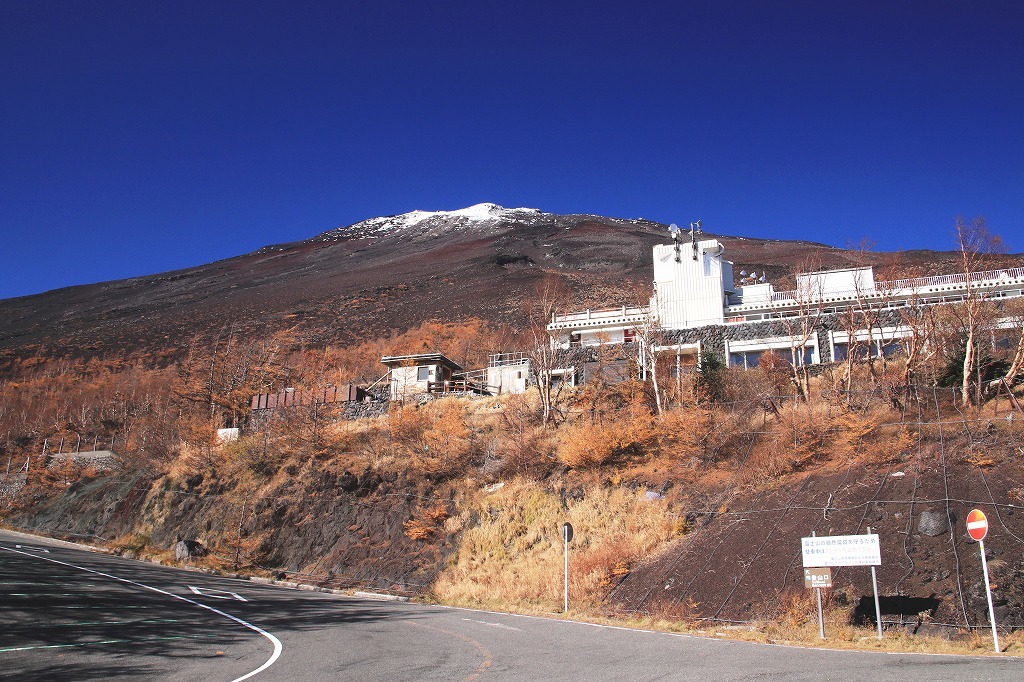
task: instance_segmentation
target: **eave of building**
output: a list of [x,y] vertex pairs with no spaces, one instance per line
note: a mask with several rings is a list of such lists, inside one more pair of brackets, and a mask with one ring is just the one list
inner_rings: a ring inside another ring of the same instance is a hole
[[385,356],[381,359],[381,363],[390,366],[415,366],[425,364],[438,364],[446,366],[455,371],[461,372],[463,370],[462,366],[446,357],[442,354],[430,353],[425,354],[415,354],[396,356]]

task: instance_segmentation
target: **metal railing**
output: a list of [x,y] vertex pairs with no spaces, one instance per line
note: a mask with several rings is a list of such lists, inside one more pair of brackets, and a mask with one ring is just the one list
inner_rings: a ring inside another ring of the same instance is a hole
[[553,314],[551,324],[588,321],[605,321],[622,318],[638,318],[648,314],[649,308],[638,306],[621,306],[616,308],[593,310],[589,309],[583,312],[560,314]]
[[792,303],[855,297],[875,298],[890,295],[906,295],[936,287],[948,287],[965,288],[970,284],[977,286],[987,285],[1012,284],[1024,279],[1024,268],[1006,268],[1002,269],[971,273],[969,277],[966,273],[875,282],[874,288],[859,291],[855,288],[831,292],[826,295],[816,296],[813,291],[801,290],[793,290],[772,292],[771,303]]
[[505,352],[505,353],[488,354],[488,367],[493,367],[512,366],[526,364],[529,362],[528,354],[521,352]]
[[430,394],[461,393],[467,392],[480,393],[485,391],[484,387],[477,382],[465,380],[456,380],[454,379],[435,382],[428,381],[426,385],[426,392]]

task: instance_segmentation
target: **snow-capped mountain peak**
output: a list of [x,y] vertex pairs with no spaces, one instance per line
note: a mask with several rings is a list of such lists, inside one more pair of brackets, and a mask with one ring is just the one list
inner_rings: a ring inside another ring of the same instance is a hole
[[404,214],[371,218],[346,227],[330,231],[320,236],[318,240],[328,241],[340,238],[373,238],[413,230],[420,232],[448,231],[462,229],[482,228],[502,222],[532,222],[543,215],[538,209],[528,208],[516,208],[508,209],[493,203],[480,203],[466,208],[450,211],[434,211],[414,210]]

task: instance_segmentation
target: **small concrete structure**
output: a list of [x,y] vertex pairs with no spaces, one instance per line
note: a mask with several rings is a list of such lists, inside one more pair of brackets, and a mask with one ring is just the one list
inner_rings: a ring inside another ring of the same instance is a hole
[[92,451],[61,453],[48,453],[47,458],[47,467],[53,467],[61,463],[70,461],[77,465],[84,466],[90,466],[99,471],[107,470],[113,467],[116,457],[115,453],[109,450],[96,450]]
[[525,392],[530,384],[530,375],[531,371],[529,359],[524,353],[518,352],[512,353],[506,352],[489,355],[486,373],[487,390],[495,395],[506,394],[520,394]]
[[238,441],[240,437],[240,428],[222,428],[216,430],[216,439],[218,444],[223,444]]

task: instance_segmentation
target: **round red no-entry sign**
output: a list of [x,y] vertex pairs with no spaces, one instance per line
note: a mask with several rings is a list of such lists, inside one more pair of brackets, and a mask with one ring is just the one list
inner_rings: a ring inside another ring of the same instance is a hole
[[966,524],[969,535],[975,540],[980,542],[986,537],[988,530],[988,524],[986,516],[981,510],[974,509],[967,515]]

